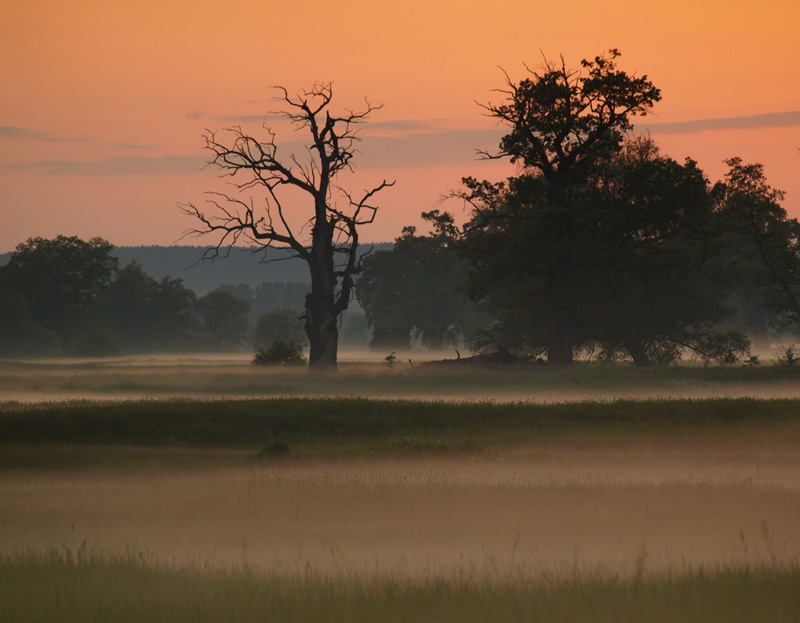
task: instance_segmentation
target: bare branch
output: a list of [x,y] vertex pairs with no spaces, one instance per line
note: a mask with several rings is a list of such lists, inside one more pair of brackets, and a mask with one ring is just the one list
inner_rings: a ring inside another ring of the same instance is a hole
[[[291,123],[295,130],[307,133],[307,159],[292,153],[280,153],[275,132],[265,125],[266,137],[260,140],[247,134],[237,125],[218,134],[209,130],[204,133],[205,146],[212,154],[209,164],[217,166],[241,194],[261,189],[264,198],[261,202],[220,193],[208,193],[207,207],[202,208],[190,203],[180,205],[181,210],[200,224],[184,235],[217,235],[216,243],[204,257],[213,259],[230,250],[231,246],[245,242],[255,245],[256,251],[274,248],[286,251],[287,255],[304,259],[309,265],[312,287],[306,301],[306,330],[311,343],[311,365],[335,365],[336,316],[346,308],[352,296],[353,277],[360,267],[358,252],[359,227],[374,222],[378,207],[372,203],[377,192],[395,184],[386,180],[356,199],[334,183],[339,172],[353,169],[353,160],[359,140],[358,127],[373,112],[383,107],[366,101],[362,111],[347,110],[344,114],[332,114],[328,108],[333,96],[332,82],[315,84],[311,89],[291,96],[285,87],[275,86],[285,110],[272,111]],[[289,213],[298,211],[296,196],[283,194],[290,187],[304,192],[310,217],[298,231],[293,230]],[[337,205],[334,190],[347,200]]]

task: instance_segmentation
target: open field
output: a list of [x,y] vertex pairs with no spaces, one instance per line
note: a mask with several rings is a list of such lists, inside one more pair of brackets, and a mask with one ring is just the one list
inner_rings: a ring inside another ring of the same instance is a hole
[[474,400],[554,402],[624,398],[696,398],[731,397],[800,398],[800,367],[705,367],[689,365],[667,368],[638,369],[630,366],[577,365],[571,368],[487,369],[468,366],[428,367],[415,360],[411,363],[401,360],[393,366],[364,360],[373,353],[354,353],[355,361],[341,363],[339,374],[310,374],[303,368],[266,368],[249,365],[249,356],[145,357],[99,360],[0,362],[0,401],[36,402],[49,400],[163,398],[167,397],[244,398],[275,396],[327,396],[440,400]]
[[[683,385],[712,394],[756,395],[756,386],[792,388],[794,370],[697,369],[660,371],[598,369],[454,374],[360,368],[335,376],[314,377],[298,371],[261,371],[235,363],[159,364],[172,375],[159,375],[155,365],[104,367],[100,379],[91,375],[94,363],[10,365],[2,369],[3,389],[35,382],[43,396],[56,397],[59,382],[76,383],[75,394],[89,401],[0,404],[0,621],[102,621],[798,621],[800,613],[800,399],[734,398],[579,402],[568,386],[632,397]],[[262,398],[321,383],[325,394],[354,394],[360,378],[364,395],[383,392],[392,398]],[[112,385],[143,371],[143,396],[163,384],[149,399],[113,400]],[[455,395],[472,392],[466,402],[436,401],[435,388],[444,386]],[[167,399],[174,382],[203,399]],[[529,392],[538,399],[522,403],[501,400],[502,393]],[[477,402],[481,388],[498,384],[495,402]],[[560,392],[571,401],[541,400],[545,391]],[[403,392],[426,400],[397,400]]]

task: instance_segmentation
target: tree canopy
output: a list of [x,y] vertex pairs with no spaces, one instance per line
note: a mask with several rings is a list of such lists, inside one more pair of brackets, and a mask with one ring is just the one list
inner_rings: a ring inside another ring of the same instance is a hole
[[[363,270],[357,282],[356,295],[373,330],[374,346],[401,347],[409,344],[409,332],[416,330],[423,344],[434,350],[439,350],[448,343],[453,343],[471,322],[475,313],[474,304],[466,297],[465,286],[467,265],[452,246],[455,229],[451,216],[434,211],[423,213],[423,218],[433,223],[435,229],[428,235],[418,235],[413,227],[405,227],[402,235],[396,239],[393,250],[378,251],[366,257],[363,263]],[[391,336],[395,338],[394,342],[380,343]]]
[[717,212],[721,218],[723,234],[730,245],[728,256],[743,278],[742,286],[758,289],[763,303],[775,314],[788,321],[793,329],[800,327],[800,223],[795,218],[790,218],[780,204],[784,197],[784,193],[771,187],[766,180],[763,164],[745,164],[741,158],[735,157],[725,161],[729,168],[723,179],[715,185],[713,191]]
[[60,235],[53,239],[39,237],[31,238],[17,246],[9,262],[2,270],[2,284],[5,289],[15,292],[24,297],[31,317],[46,330],[53,331],[63,340],[71,341],[92,330],[102,321],[102,295],[114,277],[118,268],[118,260],[110,254],[114,246],[100,238],[94,238],[87,242],[79,238]]
[[180,279],[165,277],[159,281],[146,273],[138,263],[132,262],[121,270],[106,292],[105,300],[108,328],[114,339],[128,352],[162,351],[191,347],[198,329],[198,322],[194,315],[196,296],[194,292],[186,287]]
[[[472,203],[474,215],[470,228],[473,233],[483,228],[491,232],[492,243],[521,251],[514,242],[499,239],[502,233],[486,218],[495,219],[500,196],[508,203],[507,210],[521,214],[514,226],[516,236],[539,223],[548,230],[546,237],[529,231],[538,256],[544,259],[538,274],[544,293],[539,313],[546,318],[547,353],[550,363],[567,364],[572,361],[573,349],[580,339],[576,306],[582,288],[575,280],[586,266],[581,245],[585,214],[581,209],[588,180],[602,163],[619,150],[625,132],[632,127],[631,117],[645,115],[660,98],[660,91],[645,77],[635,77],[617,68],[618,50],[610,50],[609,54],[582,61],[579,70],[568,69],[563,59],[557,64],[545,60],[542,70],[529,70],[529,77],[516,83],[506,76],[507,88],[498,90],[506,97],[502,103],[485,105],[487,112],[509,126],[509,132],[502,139],[497,153],[484,155],[491,158],[508,158],[524,167],[522,174],[506,185],[465,179],[466,191],[461,195]],[[481,237],[484,246],[488,239]]]

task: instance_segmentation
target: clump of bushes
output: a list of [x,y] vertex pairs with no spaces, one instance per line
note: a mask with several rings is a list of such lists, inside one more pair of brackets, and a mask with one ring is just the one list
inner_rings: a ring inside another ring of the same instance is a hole
[[800,352],[794,344],[782,348],[775,358],[775,365],[782,367],[793,367],[800,366]]
[[295,338],[283,339],[278,338],[274,340],[267,348],[258,348],[252,362],[257,365],[302,365],[306,363],[306,359],[303,355],[303,343],[299,340]]

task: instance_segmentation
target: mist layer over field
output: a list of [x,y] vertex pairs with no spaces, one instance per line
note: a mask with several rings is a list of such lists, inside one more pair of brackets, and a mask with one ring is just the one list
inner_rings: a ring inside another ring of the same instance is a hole
[[647,369],[581,363],[569,368],[487,368],[465,364],[430,365],[412,358],[389,366],[372,352],[349,352],[350,357],[340,364],[338,374],[309,373],[304,367],[264,367],[251,365],[249,356],[174,356],[95,360],[61,360],[0,363],[0,401],[32,402],[83,399],[119,399],[181,397],[200,398],[287,396],[353,396],[431,400],[477,400],[554,402],[630,398],[698,398],[731,397],[800,398],[800,369],[765,366],[757,368],[685,366]]
[[364,457],[331,461],[278,460],[264,464],[165,470],[144,465],[134,471],[45,473],[14,470],[0,476],[0,551],[19,551],[85,547],[105,552],[143,551],[161,561],[185,562],[191,560],[222,566],[246,564],[260,569],[293,572],[307,569],[340,576],[369,572],[406,577],[473,575],[500,581],[521,572],[572,575],[578,570],[630,576],[643,561],[647,571],[673,571],[759,563],[782,564],[800,557],[800,448],[797,444],[797,427],[783,425],[753,434],[753,429],[687,436],[570,433],[549,442],[449,456],[421,455],[379,459]]
[[712,460],[710,465],[681,467],[687,456],[624,459],[624,469],[612,454],[587,456],[561,456],[559,467],[546,459],[515,459],[501,465],[477,465],[464,461],[389,463],[353,466],[331,465],[286,469],[141,476],[130,479],[81,476],[67,479],[4,480],[2,550],[79,548],[83,543],[106,552],[146,551],[162,560],[184,562],[191,559],[222,565],[248,564],[262,569],[299,571],[305,568],[342,575],[375,571],[407,576],[476,574],[501,579],[521,571],[563,574],[599,569],[610,574],[632,575],[642,554],[650,571],[685,571],[693,567],[794,560],[800,552],[800,540],[796,528],[800,514],[800,491],[784,486],[797,472],[788,476],[773,465],[757,473],[758,484],[751,482],[748,469]]
[[688,366],[657,370],[579,365],[569,369],[477,369],[361,362],[341,365],[339,374],[311,374],[302,369],[258,369],[243,359],[194,358],[1,363],[0,367],[0,617],[24,620],[213,621],[300,620],[522,621],[539,612],[543,621],[710,621],[749,620],[769,608],[769,620],[796,620],[800,556],[800,381],[796,368],[705,368]]

